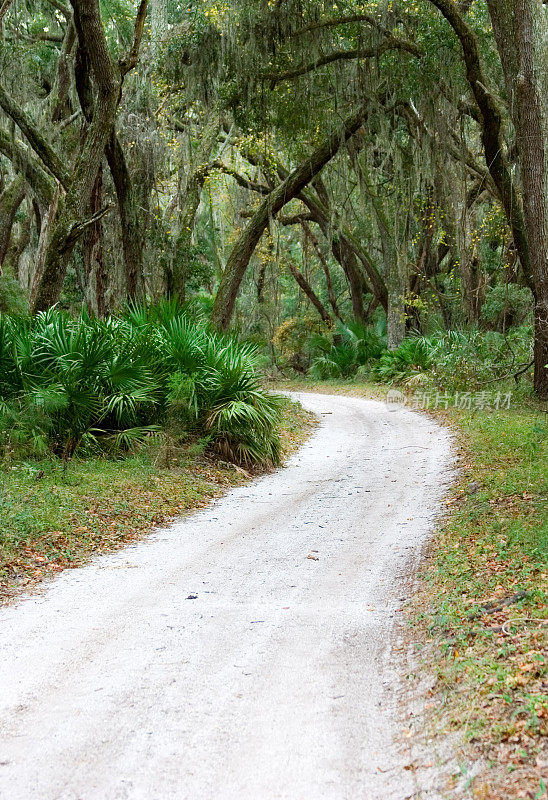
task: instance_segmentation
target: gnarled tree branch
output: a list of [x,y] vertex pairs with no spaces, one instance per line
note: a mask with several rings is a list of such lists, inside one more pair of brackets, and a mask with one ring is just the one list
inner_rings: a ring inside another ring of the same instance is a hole
[[35,124],[26,113],[7,92],[0,84],[0,106],[3,110],[21,130],[32,148],[47,168],[61,184],[64,188],[68,187],[70,180],[68,172],[57,154],[40,132]]
[[271,88],[279,83],[305,75],[323,66],[340,61],[355,60],[377,57],[388,51],[397,49],[406,51],[415,56],[421,56],[419,48],[412,43],[392,36],[373,48],[358,48],[335,51],[314,61],[294,69],[278,73],[266,72],[263,77],[270,82]]

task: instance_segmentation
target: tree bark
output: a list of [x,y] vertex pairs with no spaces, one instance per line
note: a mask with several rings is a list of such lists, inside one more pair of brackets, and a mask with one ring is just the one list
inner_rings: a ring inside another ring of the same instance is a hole
[[2,267],[7,254],[10,242],[12,229],[17,211],[25,196],[25,191],[24,180],[22,176],[18,176],[4,190],[0,196],[0,276],[2,273]]
[[42,161],[45,166],[66,189],[70,183],[69,175],[62,161],[34,123],[25,112],[0,84],[0,106],[19,128],[36,154]]
[[[498,50],[504,74],[510,109],[516,130],[523,196],[524,231],[527,239],[528,257],[526,276],[533,291],[535,304],[534,313],[535,326],[534,347],[534,384],[537,395],[543,399],[548,399],[548,265],[548,102],[546,98],[548,91],[548,78],[546,64],[548,41],[546,13],[540,0],[487,0]],[[519,258],[525,268],[519,244],[514,238]]]
[[36,296],[41,285],[45,268],[49,242],[53,231],[59,203],[59,188],[56,188],[49,206],[45,215],[42,215],[39,233],[38,247],[36,253],[34,274],[29,274],[30,294],[29,309],[33,311],[36,300]]
[[0,130],[0,152],[11,161],[15,170],[23,175],[37,199],[43,207],[48,207],[52,200],[56,184],[44,169],[39,161],[27,147],[22,142],[7,135],[4,131]]
[[117,136],[113,130],[107,144],[105,153],[114,184],[116,194],[121,227],[122,247],[123,251],[127,298],[132,301],[144,295],[143,260],[143,251],[144,247],[139,210],[132,181],[127,165],[123,150]]
[[121,85],[121,72],[110,56],[100,16],[98,0],[72,0],[75,24],[80,45],[85,47],[96,88],[95,108],[92,120],[66,196],[60,206],[59,213],[44,257],[44,267],[33,288],[31,307],[32,313],[49,308],[59,300],[68,262],[77,240],[86,228],[82,223],[86,215],[97,176],[114,123]]
[[333,327],[333,320],[328,312],[304,276],[290,260],[287,263],[288,268],[294,278],[301,289],[318,312],[323,322],[329,327]]
[[339,321],[343,322],[333,287],[332,280],[328,264],[317,239],[312,232],[307,222],[303,220],[301,223],[305,235],[311,243],[324,272],[329,300],[334,314]]
[[72,20],[67,25],[66,30],[58,60],[56,79],[52,97],[51,117],[53,122],[59,122],[69,116],[72,112],[70,97],[71,71],[71,61],[72,53],[76,40],[76,32]]
[[[99,217],[95,222],[87,227],[82,238],[83,257],[86,280],[86,303],[88,312],[99,317],[106,316],[106,303],[105,299],[106,283],[105,267],[103,257],[103,241],[102,222]],[[101,209],[102,198],[103,171],[100,167],[92,194],[88,213],[90,217],[98,215]]]
[[366,107],[362,106],[345,120],[342,130],[336,130],[303,162],[289,174],[287,178],[266,197],[234,246],[224,270],[213,308],[212,321],[215,326],[223,330],[228,329],[239,289],[250,259],[271,217],[276,215],[290,200],[297,196],[339,150],[342,144],[346,142],[361,126],[366,115]]
[[548,399],[548,102],[545,97],[546,85],[546,50],[548,42],[544,10],[539,0],[515,0],[516,39],[519,63],[519,72],[517,78],[517,96],[519,108],[519,130],[518,145],[520,156],[524,211],[535,294],[534,386],[539,399]]

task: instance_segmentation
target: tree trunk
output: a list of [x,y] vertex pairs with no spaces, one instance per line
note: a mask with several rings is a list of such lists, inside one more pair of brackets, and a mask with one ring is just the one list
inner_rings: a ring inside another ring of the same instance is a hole
[[[101,219],[97,219],[94,223],[88,226],[83,234],[82,243],[85,277],[86,275],[86,303],[89,314],[104,317],[106,312],[105,291],[105,270],[103,256],[103,236]],[[100,212],[102,201],[102,181],[103,171],[100,167],[92,194],[88,216],[92,217]]]
[[338,306],[337,299],[334,291],[330,272],[328,264],[317,239],[310,229],[310,227],[306,221],[302,221],[301,225],[306,236],[311,243],[324,272],[329,300],[335,316],[342,322],[343,322]]
[[323,322],[330,328],[333,326],[333,321],[330,315],[304,276],[295,266],[291,261],[287,261],[287,265],[289,270],[295,279],[301,289],[318,312]]
[[[319,203],[308,204],[311,198],[311,192],[307,192],[307,197],[302,193],[301,198],[309,208],[315,214],[324,235],[330,241],[332,253],[344,270],[348,282],[353,316],[357,320],[365,324],[366,318],[363,297],[367,288],[365,279],[358,262],[356,253],[350,245],[343,231],[339,214],[334,211],[330,202],[329,194],[320,174],[313,180],[313,187],[317,196]],[[324,208],[327,213],[322,214]]]
[[58,60],[56,80],[52,96],[51,117],[53,122],[59,122],[67,117],[71,115],[72,109],[70,100],[71,66],[72,53],[76,40],[76,31],[72,19],[67,25],[66,30]]
[[121,233],[127,298],[132,301],[144,295],[144,280],[142,264],[144,247],[139,210],[131,178],[122,147],[114,131],[112,131],[105,152],[115,188],[121,227]]
[[41,287],[46,264],[49,242],[53,232],[59,203],[59,190],[57,187],[54,194],[46,214],[42,215],[39,233],[39,238],[35,261],[35,267],[34,274],[29,275],[29,282],[31,286],[29,308],[33,314],[37,295]]
[[9,246],[11,235],[16,213],[25,196],[24,178],[20,176],[14,179],[8,187],[6,187],[0,196],[0,274],[2,274],[2,268]]
[[33,289],[31,304],[31,313],[49,308],[59,300],[69,259],[76,243],[90,221],[84,222],[97,176],[114,123],[121,84],[120,70],[114,63],[110,55],[101,21],[98,0],[72,0],[76,28],[80,45],[85,48],[97,90],[93,117],[79,158],[76,165],[66,196],[60,205],[59,212],[45,255],[43,268]]
[[371,284],[372,292],[378,301],[386,311],[387,305],[387,288],[381,276],[373,265],[371,260],[346,226],[340,227],[335,235],[331,229],[331,223],[329,218],[330,210],[325,207],[323,203],[309,192],[303,191],[299,196],[303,203],[307,206],[326,238],[331,244],[333,255],[341,265],[349,282],[353,311],[355,318],[365,322],[366,316],[363,306],[364,279],[358,262],[362,264],[363,269]]
[[540,0],[487,0],[496,42],[503,68],[512,117],[516,128],[523,196],[524,231],[527,239],[528,255],[527,265],[523,261],[519,242],[514,239],[519,257],[526,270],[526,277],[533,291],[535,304],[534,313],[535,326],[534,345],[534,384],[537,395],[542,399],[548,399],[548,265],[548,100],[548,78],[546,66],[546,52],[548,44],[546,13]]
[[234,246],[225,267],[213,308],[212,321],[215,326],[224,330],[228,329],[239,289],[250,259],[271,217],[275,215],[309,183],[338,151],[342,145],[355,133],[362,124],[366,113],[366,108],[362,106],[345,120],[342,131],[338,129],[333,133],[277,187],[267,195]]
[[18,237],[12,240],[6,256],[5,262],[8,268],[11,268],[13,274],[22,288],[28,288],[28,280],[25,280],[25,276],[21,268],[21,257],[29,244],[31,239],[32,216],[30,212],[26,214],[21,226]]
[[257,303],[261,305],[264,301],[264,290],[266,275],[266,268],[267,266],[266,261],[263,261],[260,266],[256,289]]
[[545,12],[539,0],[515,0],[516,39],[519,62],[519,73],[517,77],[517,96],[519,108],[519,148],[523,189],[523,200],[535,297],[534,385],[538,397],[544,400],[548,399],[548,101],[546,97],[546,50],[548,42]]
[[388,299],[387,322],[387,350],[396,350],[405,338],[406,325],[405,297],[407,286],[407,270],[403,259],[396,249],[390,245],[386,249],[383,242],[383,250],[387,277]]

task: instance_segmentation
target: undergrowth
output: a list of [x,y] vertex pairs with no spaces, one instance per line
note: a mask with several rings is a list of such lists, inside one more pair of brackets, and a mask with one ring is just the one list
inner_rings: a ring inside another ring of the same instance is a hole
[[101,452],[131,452],[134,447],[166,430],[207,437],[210,447],[240,465],[275,464],[279,461],[280,398],[262,389],[255,347],[210,330],[204,322],[190,317],[185,310],[168,301],[151,308],[134,306],[121,316],[98,320],[84,314],[76,319],[54,308],[27,319],[0,315],[0,457],[8,459],[52,453],[67,460],[76,454],[91,455]]
[[444,331],[428,336],[409,334],[394,351],[386,348],[386,331],[379,322],[369,326],[355,322],[345,325],[339,322],[330,330],[325,329],[319,333],[303,325],[281,328],[272,341],[278,354],[278,367],[288,376],[294,369],[314,381],[349,380],[379,382],[409,390],[420,388],[429,388],[452,392],[477,391],[487,388],[496,388],[516,375],[520,382],[512,388],[523,396],[531,395],[530,374],[532,363],[532,329],[525,325],[511,329],[504,334],[498,331],[477,329]]
[[548,425],[545,414],[513,410],[495,413],[465,413],[454,410],[446,416],[456,432],[460,448],[460,476],[447,502],[448,513],[432,544],[430,564],[424,573],[425,585],[419,596],[419,620],[431,644],[437,678],[437,689],[446,702],[441,719],[451,727],[463,731],[470,745],[469,758],[483,757],[492,768],[471,784],[472,796],[480,798],[546,798],[539,780],[548,763],[548,562],[548,457]]

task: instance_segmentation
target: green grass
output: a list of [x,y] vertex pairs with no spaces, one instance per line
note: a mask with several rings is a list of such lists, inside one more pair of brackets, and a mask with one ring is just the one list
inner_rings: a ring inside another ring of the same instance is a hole
[[190,458],[176,467],[159,468],[147,453],[117,461],[105,458],[73,459],[65,472],[62,464],[55,460],[16,463],[0,473],[0,582],[5,594],[9,596],[13,590],[66,567],[76,565],[91,552],[100,552],[117,547],[173,515],[202,505],[225,488],[241,482],[244,476],[234,470],[209,463],[203,458]]
[[[446,700],[439,721],[463,732],[470,744],[466,757],[473,760],[481,755],[495,765],[487,777],[473,784],[473,797],[512,798],[536,797],[540,772],[537,763],[548,737],[548,665],[547,661],[548,625],[548,527],[547,510],[548,488],[548,421],[545,415],[532,410],[465,413],[454,410],[443,414],[454,429],[460,448],[460,476],[447,501],[448,512],[432,543],[430,563],[424,574],[424,586],[417,599],[418,623],[431,642],[430,667],[436,671],[438,695]],[[495,611],[491,610],[523,593],[524,597]],[[483,613],[487,605],[492,613]]]
[[[202,444],[198,440],[181,448],[166,442],[143,448],[139,454],[118,459],[103,457],[75,458],[66,464],[57,458],[4,463],[0,471],[0,596],[9,597],[25,586],[65,568],[79,564],[93,552],[104,552],[142,535],[153,526],[174,516],[206,505],[211,498],[248,479],[251,474],[226,462],[205,456]],[[312,424],[312,417],[295,404],[284,403],[281,436],[286,456],[307,436]]]

